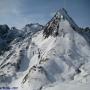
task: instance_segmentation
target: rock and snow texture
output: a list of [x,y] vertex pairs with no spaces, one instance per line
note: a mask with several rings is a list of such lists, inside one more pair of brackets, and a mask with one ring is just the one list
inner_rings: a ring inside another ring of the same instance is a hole
[[66,11],[65,9],[60,9],[55,15],[44,27],[39,25],[40,24],[31,25],[33,24],[26,25],[26,27],[22,29],[23,33],[21,38],[20,36],[17,43],[17,39],[15,39],[10,43],[12,47],[11,51],[5,52],[3,56],[0,56],[1,62],[2,60],[0,67],[0,80],[1,86],[5,85],[14,86],[18,87],[18,90],[70,90],[75,89],[80,90],[89,90],[90,86],[89,87],[90,81],[90,46],[83,36],[82,35],[78,33],[79,28],[69,16]]

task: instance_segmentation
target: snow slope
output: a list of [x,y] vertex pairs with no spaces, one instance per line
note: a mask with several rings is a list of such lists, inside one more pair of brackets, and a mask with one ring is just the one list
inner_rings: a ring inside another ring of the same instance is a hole
[[[18,87],[18,90],[70,90],[74,89],[81,90],[89,90],[90,86],[89,87],[90,81],[90,46],[83,36],[82,35],[78,33],[79,28],[69,16],[66,11],[65,9],[60,9],[55,15],[42,29],[41,25],[38,30],[34,29],[35,32],[31,34],[29,33],[34,31],[30,28],[33,28],[31,27],[38,28],[36,27],[40,25],[36,25],[38,24],[31,26],[33,25],[25,25],[27,26],[23,29],[24,34],[24,38],[20,38],[22,39],[20,41],[15,43],[15,39],[11,44],[13,46],[11,51],[9,51],[9,54],[12,50],[14,54],[10,54],[10,58],[6,59],[5,61],[0,67],[0,71],[2,75],[6,74],[5,75],[10,77],[9,80],[10,80],[12,76],[12,79],[9,83],[8,79],[6,85],[8,85],[14,87]],[[6,79],[2,84],[3,85],[0,86],[5,85]],[[10,63],[11,66],[8,66],[7,63]],[[5,68],[1,68],[3,65],[4,64]],[[2,71],[4,71],[4,74],[2,74]],[[8,73],[9,71],[10,73],[10,74]],[[0,57],[1,59],[1,55]]]

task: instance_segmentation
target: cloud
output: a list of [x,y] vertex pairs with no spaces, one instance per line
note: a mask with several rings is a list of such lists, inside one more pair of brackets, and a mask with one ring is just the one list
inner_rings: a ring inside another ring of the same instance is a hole
[[[21,7],[22,3],[21,0],[0,0],[0,24],[8,24],[9,26],[17,26],[17,27],[21,27],[21,25],[23,24],[23,17],[21,12],[22,11],[20,7]],[[19,23],[21,23],[19,24]],[[20,25],[20,26],[19,26]]]
[[8,15],[12,14],[16,14],[14,15],[20,14],[20,8],[19,8],[21,4],[20,0],[0,0],[0,16],[3,15],[5,15],[3,16],[10,14]]
[[42,24],[45,24],[46,18],[45,20],[45,15],[41,13],[33,12],[35,13],[29,13],[31,12],[27,13],[26,10],[27,12],[27,8],[29,12],[29,7],[26,8],[26,6],[24,4],[25,1],[23,0],[0,0],[0,24],[8,24],[10,26],[17,26],[18,28],[22,28],[25,24],[32,23],[37,23],[38,22]]

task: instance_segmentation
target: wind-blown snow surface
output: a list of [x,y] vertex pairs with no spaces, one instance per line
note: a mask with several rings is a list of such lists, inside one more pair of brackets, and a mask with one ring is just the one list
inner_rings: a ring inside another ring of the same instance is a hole
[[[9,51],[9,53],[13,50],[14,50],[10,56],[4,63],[4,65],[7,65],[3,68],[0,69],[1,78],[4,77],[1,81],[2,82],[3,81],[0,85],[1,86],[5,85],[6,86],[18,87],[18,90],[73,90],[89,90],[90,86],[90,47],[88,43],[84,38],[85,37],[81,36],[76,30],[73,29],[78,29],[78,27],[68,16],[65,11],[65,10],[62,9],[62,10],[58,12],[60,14],[56,14],[52,19],[42,30],[32,34],[27,34],[29,35],[23,39],[23,40],[19,42],[14,44],[15,41],[12,42],[13,47],[11,51]],[[8,77],[7,81],[8,82],[2,80]],[[9,65],[8,67],[7,63],[12,63],[10,67]],[[53,28],[54,29],[53,31],[49,28]],[[17,68],[19,70],[14,70]],[[4,73],[6,77],[5,78],[4,75]],[[1,65],[0,68],[1,66],[3,67],[3,65]],[[48,29],[49,33],[47,31]],[[1,57],[4,58],[4,57],[5,56]],[[7,52],[5,55],[6,56]],[[56,33],[57,31],[57,35]]]

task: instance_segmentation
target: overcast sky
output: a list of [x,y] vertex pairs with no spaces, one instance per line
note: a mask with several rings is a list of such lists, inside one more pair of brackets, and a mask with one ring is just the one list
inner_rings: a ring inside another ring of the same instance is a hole
[[11,28],[11,26],[15,26],[19,28],[23,27],[26,24],[32,23],[36,23],[39,22],[41,24],[45,24],[50,20],[57,10],[63,7],[66,8],[66,9],[68,13],[80,27],[90,26],[90,0],[0,0],[0,24],[8,24]]

